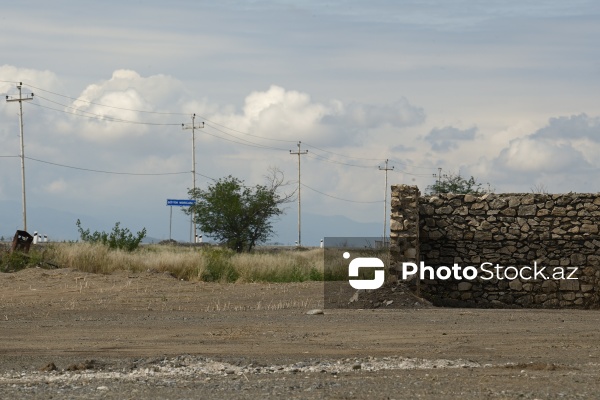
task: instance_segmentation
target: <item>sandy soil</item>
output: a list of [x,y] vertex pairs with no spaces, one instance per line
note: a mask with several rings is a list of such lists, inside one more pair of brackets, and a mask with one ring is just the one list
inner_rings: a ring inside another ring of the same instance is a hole
[[309,315],[307,311],[323,307],[323,286],[319,283],[273,284],[221,284],[178,281],[170,276],[157,273],[96,275],[65,269],[55,270],[30,269],[0,276],[0,398],[282,398],[399,399],[403,398],[530,399],[600,398],[600,312],[596,310],[508,310],[442,309],[414,303],[409,297],[393,299],[396,307],[405,300],[405,307],[368,309],[325,309],[323,314]]

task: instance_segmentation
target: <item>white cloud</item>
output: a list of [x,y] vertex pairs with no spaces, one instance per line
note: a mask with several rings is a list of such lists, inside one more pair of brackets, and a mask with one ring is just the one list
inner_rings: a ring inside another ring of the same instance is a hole
[[477,130],[475,127],[463,130],[450,126],[442,128],[434,128],[423,138],[430,143],[434,151],[447,151],[458,148],[458,142],[472,141],[475,137]]
[[501,171],[526,173],[535,172],[544,172],[548,173],[564,171],[575,171],[589,166],[582,153],[575,149],[568,143],[558,143],[544,139],[536,139],[532,137],[512,140],[509,147],[502,150],[496,160],[496,165]]
[[580,115],[564,116],[550,119],[548,125],[534,133],[532,137],[536,138],[561,139],[566,139],[572,141],[585,138],[596,142],[600,142],[600,118],[594,118],[584,114],[578,114]]
[[[22,81],[22,94],[24,98],[34,92],[34,97],[36,90],[27,84],[33,84],[38,87],[46,88],[48,90],[60,90],[59,78],[53,72],[36,70],[27,68],[19,68],[15,66],[6,64],[0,66],[0,93],[10,96],[14,98],[18,98],[19,92],[16,86]],[[18,115],[18,103],[6,103],[3,97],[0,103],[0,111],[8,117],[12,117]]]

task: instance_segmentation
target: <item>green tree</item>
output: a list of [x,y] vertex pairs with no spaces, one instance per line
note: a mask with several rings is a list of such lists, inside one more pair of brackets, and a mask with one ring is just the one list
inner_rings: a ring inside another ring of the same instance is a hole
[[82,241],[94,243],[101,243],[112,249],[122,249],[128,251],[132,251],[136,249],[146,235],[146,229],[144,228],[135,235],[126,228],[120,228],[120,222],[117,222],[110,233],[96,231],[91,234],[89,229],[83,230],[79,218],[76,223]]
[[188,214],[194,213],[195,221],[207,235],[225,244],[230,248],[238,252],[251,251],[257,244],[265,242],[273,233],[271,219],[283,214],[282,204],[291,201],[293,194],[280,194],[279,189],[288,183],[283,183],[283,175],[279,170],[271,168],[267,185],[257,185],[252,188],[245,186],[243,181],[231,176],[217,180],[205,190],[198,188],[189,190],[190,197],[196,200],[196,204],[184,210]]
[[426,192],[430,194],[442,193],[469,194],[481,195],[485,193],[481,183],[477,182],[473,176],[468,179],[463,178],[460,174],[448,174],[450,175],[445,175],[438,181],[435,184],[427,186]]

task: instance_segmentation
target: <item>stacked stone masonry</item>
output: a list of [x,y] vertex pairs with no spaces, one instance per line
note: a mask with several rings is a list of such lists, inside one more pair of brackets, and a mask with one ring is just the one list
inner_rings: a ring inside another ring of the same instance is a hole
[[[436,269],[442,266],[476,267],[479,273],[476,279],[425,279],[419,282],[421,294],[437,304],[460,306],[491,307],[600,308],[600,233],[600,194],[486,194],[482,196],[446,194],[421,197],[417,186],[395,185],[392,187],[390,232],[392,257],[392,270],[400,271],[402,262],[421,262]],[[528,272],[535,266],[545,274],[536,276]],[[481,269],[482,264],[494,273],[493,279]],[[417,278],[411,281],[416,286]]]

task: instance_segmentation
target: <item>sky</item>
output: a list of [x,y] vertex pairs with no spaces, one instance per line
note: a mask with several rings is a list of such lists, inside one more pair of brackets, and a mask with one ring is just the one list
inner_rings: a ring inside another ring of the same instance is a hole
[[[134,231],[146,226],[151,237],[169,238],[169,211],[165,199],[185,199],[192,184],[192,132],[180,126],[191,123],[192,113],[204,128],[195,130],[197,187],[206,188],[213,180],[232,175],[252,186],[263,183],[270,167],[280,168],[293,191],[298,182],[298,146],[301,141],[301,190],[302,212],[306,218],[341,216],[358,222],[384,224],[385,160],[389,160],[388,184],[414,184],[424,192],[438,171],[472,177],[493,192],[599,192],[598,172],[600,148],[600,3],[592,0],[555,1],[511,0],[443,0],[304,1],[270,0],[104,2],[28,0],[4,4],[0,16],[0,94],[18,97],[17,82],[23,82],[23,95],[34,93],[34,100],[23,102],[27,200],[28,208],[81,215],[84,228],[109,229],[117,220]],[[0,203],[10,214],[0,232],[12,232],[22,224],[18,103],[1,101],[0,114]],[[283,220],[277,223],[275,241],[291,243],[296,225],[297,204],[290,203]],[[175,240],[190,239],[185,217],[179,208],[174,211]],[[321,236],[345,236],[324,222],[322,231],[302,241],[309,245],[317,244]],[[71,228],[76,238],[75,221],[65,221]]]

